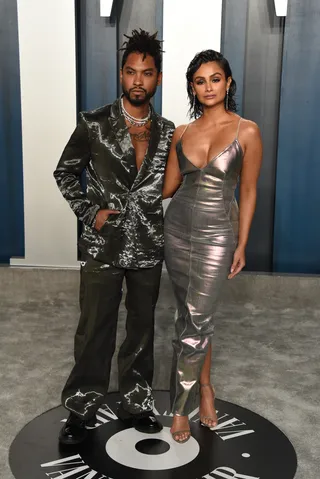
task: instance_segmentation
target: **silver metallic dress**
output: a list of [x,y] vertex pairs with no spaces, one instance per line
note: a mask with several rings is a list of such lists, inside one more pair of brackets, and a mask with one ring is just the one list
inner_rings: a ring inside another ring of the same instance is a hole
[[243,153],[239,142],[237,133],[235,140],[203,168],[196,167],[184,154],[181,138],[177,144],[177,153],[183,181],[170,203],[165,216],[165,259],[168,272],[172,283],[177,304],[176,320],[175,324],[176,334],[173,344],[174,349],[171,382],[171,404],[173,414],[188,415],[195,407],[195,401],[199,385],[200,374],[214,329],[214,314],[221,287],[227,279],[229,273],[238,239],[238,208],[234,195],[242,164]]

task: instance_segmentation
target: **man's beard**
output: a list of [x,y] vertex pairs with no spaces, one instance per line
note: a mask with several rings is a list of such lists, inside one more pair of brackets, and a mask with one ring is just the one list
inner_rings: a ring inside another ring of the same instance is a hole
[[150,99],[155,95],[157,87],[156,87],[151,91],[147,92],[145,89],[141,88],[139,90],[144,93],[143,97],[139,98],[135,98],[135,94],[134,90],[138,90],[133,88],[129,90],[127,90],[123,87],[122,86],[123,93],[124,95],[131,105],[136,106],[141,106],[149,103]]

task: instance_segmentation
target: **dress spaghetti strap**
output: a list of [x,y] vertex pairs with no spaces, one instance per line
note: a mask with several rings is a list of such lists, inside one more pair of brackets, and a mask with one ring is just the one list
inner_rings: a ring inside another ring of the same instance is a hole
[[238,139],[239,132],[240,128],[240,124],[241,124],[242,117],[240,117],[238,124],[237,132],[236,135],[236,139]]
[[182,137],[186,131],[189,126],[189,124],[187,124],[182,133],[180,137],[180,141],[182,138]]

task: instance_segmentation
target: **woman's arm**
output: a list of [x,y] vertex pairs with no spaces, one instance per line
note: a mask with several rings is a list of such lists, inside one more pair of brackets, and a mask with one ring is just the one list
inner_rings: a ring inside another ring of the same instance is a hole
[[177,156],[176,149],[177,142],[178,142],[185,126],[183,125],[176,128],[173,135],[172,140],[171,146],[166,168],[163,187],[163,199],[169,198],[173,196],[173,195],[179,187],[182,181],[182,177]]
[[240,195],[239,218],[239,236],[237,249],[236,249],[229,279],[230,279],[240,272],[245,265],[245,249],[248,241],[249,233],[256,205],[257,187],[257,183],[261,166],[262,158],[262,144],[260,130],[256,124],[248,121],[246,128],[243,128],[242,137],[245,151],[240,178]]

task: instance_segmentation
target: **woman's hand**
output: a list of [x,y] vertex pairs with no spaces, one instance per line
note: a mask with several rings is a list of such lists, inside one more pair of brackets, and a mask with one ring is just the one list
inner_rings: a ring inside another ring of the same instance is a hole
[[245,248],[243,247],[238,246],[235,251],[231,268],[231,271],[229,275],[228,274],[228,279],[232,279],[233,278],[242,270],[245,265]]

